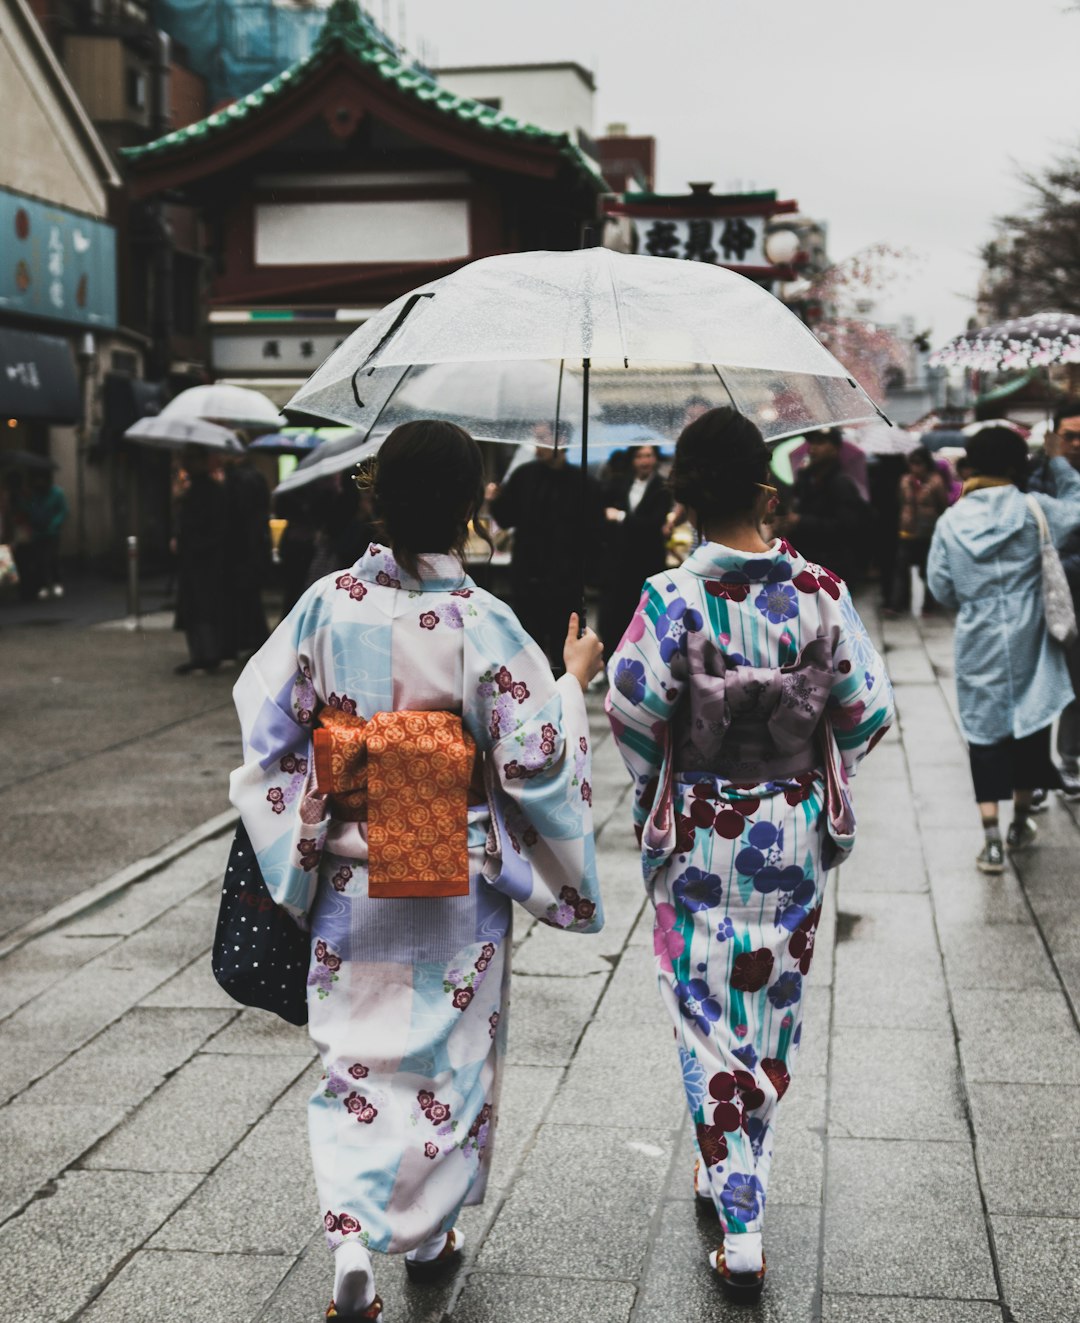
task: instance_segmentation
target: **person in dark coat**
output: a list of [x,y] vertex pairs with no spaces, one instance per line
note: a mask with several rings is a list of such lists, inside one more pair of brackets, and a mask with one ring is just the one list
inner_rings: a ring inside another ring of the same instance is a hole
[[664,528],[673,503],[670,492],[658,469],[660,454],[656,446],[645,444],[634,448],[630,456],[630,471],[611,478],[604,492],[606,540],[601,587],[599,629],[607,659],[614,651],[637,607],[645,579],[664,570],[666,553]]
[[245,659],[260,647],[270,634],[262,598],[262,591],[269,574],[272,558],[269,524],[270,512],[270,495],[268,483],[247,454],[228,461],[225,470],[225,486],[229,508],[227,547],[227,571],[229,606],[223,650],[224,657]]
[[831,570],[849,584],[859,578],[859,569],[868,559],[872,517],[870,507],[861,497],[853,481],[840,468],[842,436],[838,429],[824,429],[806,437],[810,455],[808,464],[797,472],[794,490],[794,511],[778,522],[778,528],[789,543],[811,562]]
[[595,479],[586,475],[583,507],[581,470],[566,461],[565,443],[570,432],[560,427],[559,446],[549,424],[541,423],[534,430],[538,443],[536,459],[516,469],[503,487],[490,483],[487,492],[492,517],[503,527],[515,530],[510,574],[514,608],[524,628],[543,649],[554,667],[560,665],[568,615],[582,610],[580,595],[582,568],[597,564],[603,525],[602,489]]
[[178,562],[176,627],[185,633],[190,659],[174,668],[177,674],[216,670],[224,656],[228,595],[227,574],[230,510],[230,498],[209,451],[203,447],[190,446],[184,450],[183,463],[189,477],[188,485],[178,501],[175,547]]

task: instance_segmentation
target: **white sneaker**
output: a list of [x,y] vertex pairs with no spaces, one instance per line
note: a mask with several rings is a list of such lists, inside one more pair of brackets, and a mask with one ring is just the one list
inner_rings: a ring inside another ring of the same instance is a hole
[[42,587],[37,594],[37,599],[40,601],[44,601],[50,599],[50,591],[48,587]]
[[54,584],[52,590],[52,596],[58,599],[64,597],[64,587],[60,584]]

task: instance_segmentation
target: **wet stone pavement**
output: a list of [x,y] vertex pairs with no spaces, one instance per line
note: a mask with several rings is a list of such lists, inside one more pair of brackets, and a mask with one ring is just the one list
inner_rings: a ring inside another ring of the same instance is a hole
[[[509,1057],[493,1176],[486,1205],[465,1211],[466,1262],[452,1282],[437,1288],[408,1285],[399,1258],[376,1261],[387,1323],[666,1323],[734,1319],[837,1323],[1065,1323],[1080,1318],[1080,914],[1075,905],[1078,827],[1073,808],[1056,801],[1040,821],[1040,846],[996,879],[973,869],[980,838],[951,695],[951,631],[947,621],[888,623],[887,651],[901,718],[856,782],[861,837],[852,862],[832,878],[808,999],[802,1053],[781,1109],[766,1236],[770,1284],[756,1309],[727,1306],[711,1283],[704,1256],[720,1239],[716,1222],[697,1213],[691,1187],[691,1151],[676,1056],[653,978],[651,929],[628,825],[627,787],[594,693],[595,789],[608,924],[600,935],[567,937],[528,922],[517,925]],[[12,942],[0,960],[0,1289],[6,1323],[158,1323],[317,1323],[329,1299],[331,1278],[306,1151],[305,1099],[319,1076],[307,1034],[230,1002],[213,984],[208,959],[228,831],[204,839],[92,908]]]

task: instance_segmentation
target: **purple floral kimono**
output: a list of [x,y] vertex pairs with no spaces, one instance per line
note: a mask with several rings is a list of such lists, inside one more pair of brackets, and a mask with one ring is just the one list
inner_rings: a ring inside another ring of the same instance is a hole
[[[482,1201],[491,1157],[507,1022],[512,901],[543,922],[568,931],[592,932],[602,925],[592,828],[588,723],[580,686],[571,676],[555,681],[545,658],[505,605],[474,585],[451,555],[425,556],[419,580],[407,577],[386,549],[373,544],[354,566],[314,584],[244,670],[234,692],[244,736],[245,763],[232,774],[231,797],[243,816],[271,895],[310,928],[309,1027],[326,1072],[309,1105],[311,1147],[325,1226],[332,1248],[354,1235],[372,1250],[402,1252],[451,1227],[462,1204]],[[458,897],[394,899],[368,897],[366,823],[337,821],[313,782],[312,729],[324,705],[355,715],[415,709],[455,711],[485,757],[488,800],[468,809],[469,893]]]
[[[710,1190],[728,1233],[759,1232],[763,1223],[776,1105],[788,1087],[801,1035],[801,1018],[828,866],[853,845],[854,821],[843,785],[892,718],[892,686],[844,585],[830,572],[806,561],[780,539],[755,557],[706,542],[677,569],[651,578],[609,668],[608,711],[618,746],[635,783],[634,820],[642,842],[642,869],[655,912],[654,942],[661,995],[674,1024],[683,1078],[701,1164],[701,1188]],[[827,811],[827,767],[843,806]]]

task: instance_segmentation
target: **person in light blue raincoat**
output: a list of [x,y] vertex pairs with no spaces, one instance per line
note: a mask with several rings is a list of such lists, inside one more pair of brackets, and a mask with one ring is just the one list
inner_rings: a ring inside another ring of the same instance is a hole
[[1047,436],[1047,452],[1058,495],[1025,495],[1028,452],[1022,436],[1005,427],[985,427],[968,441],[967,452],[974,475],[965,482],[963,498],[943,515],[936,526],[928,559],[928,587],[938,601],[956,610],[955,669],[961,727],[968,742],[973,781],[985,834],[984,846],[976,861],[982,872],[1002,872],[1005,858],[998,822],[998,802],[1012,797],[1015,815],[1004,844],[1011,850],[1024,848],[1034,842],[1035,825],[1030,816],[1033,790],[1059,784],[1050,753],[1050,729],[1055,718],[1073,698],[1064,650],[1047,631],[1041,579],[1040,530],[1031,502],[1042,508],[1053,541],[1058,546],[1080,522],[1080,476],[1063,457],[1059,437]]

